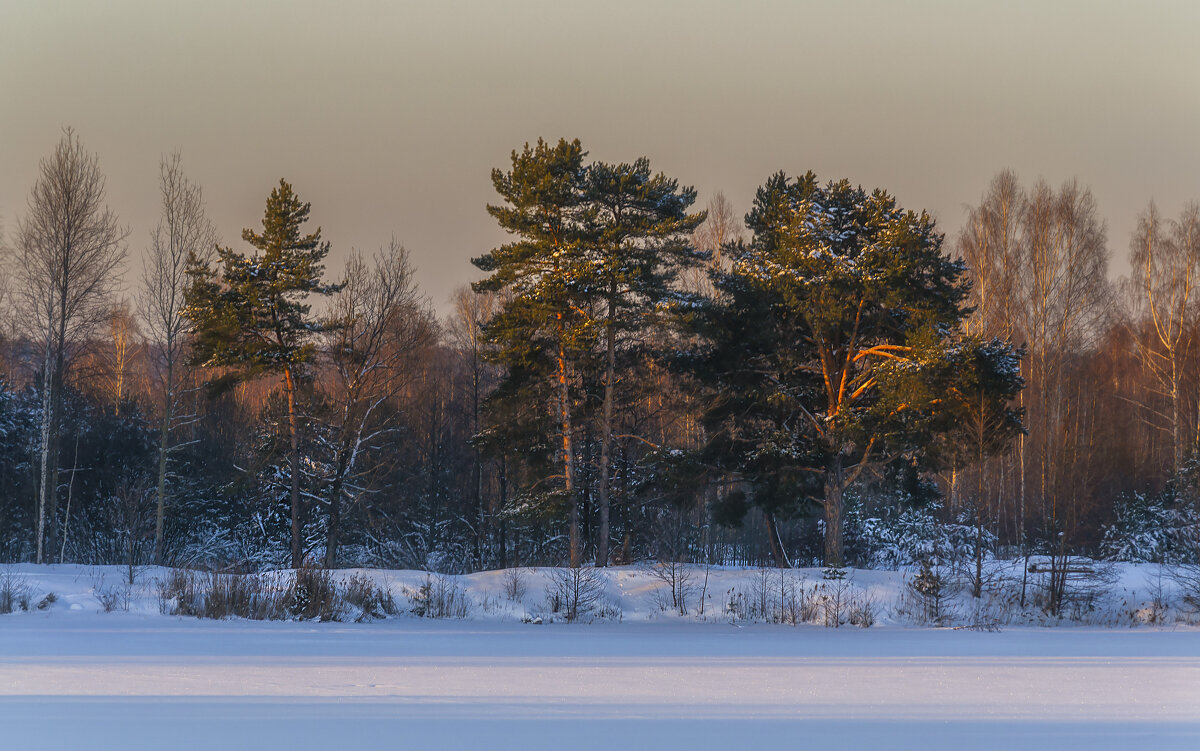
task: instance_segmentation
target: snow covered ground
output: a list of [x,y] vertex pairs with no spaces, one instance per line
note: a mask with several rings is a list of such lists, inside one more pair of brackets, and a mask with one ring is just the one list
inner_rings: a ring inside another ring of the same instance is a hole
[[[60,595],[46,610],[0,616],[0,748],[81,749],[280,749],[403,748],[737,749],[784,745],[801,748],[1036,748],[1125,749],[1146,743],[1157,749],[1200,748],[1200,631],[1190,626],[1121,628],[1008,626],[999,632],[906,627],[886,616],[870,629],[793,626],[679,616],[662,611],[660,586],[643,571],[613,571],[608,595],[621,617],[584,624],[522,624],[529,614],[502,595],[502,574],[492,573],[462,579],[475,604],[473,620],[435,620],[400,617],[369,623],[214,621],[161,615],[152,585],[159,572],[143,571],[125,609],[103,613],[98,600],[114,586],[120,570],[71,567],[2,567],[36,590]],[[414,571],[376,574],[400,591],[424,579]],[[859,572],[860,585],[885,596],[890,574]],[[756,574],[719,571],[721,595]],[[532,574],[525,600],[543,597]]]

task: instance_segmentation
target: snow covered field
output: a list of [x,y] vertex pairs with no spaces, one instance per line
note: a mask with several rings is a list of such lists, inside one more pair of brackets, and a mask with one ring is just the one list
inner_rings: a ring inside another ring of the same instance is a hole
[[[96,577],[118,577],[117,569],[4,567],[61,595],[48,610],[0,616],[0,748],[83,749],[272,749],[413,748],[735,749],[781,745],[800,748],[1131,748],[1145,743],[1156,749],[1200,747],[1200,632],[1193,628],[1007,627],[998,633],[906,627],[885,622],[868,629],[701,621],[661,613],[641,572],[625,571],[624,622],[530,625],[496,607],[476,620],[433,620],[402,617],[368,623],[213,621],[160,615],[144,584],[127,612],[97,612]],[[468,579],[474,597],[500,581],[490,573]],[[396,581],[420,575],[395,572]]]

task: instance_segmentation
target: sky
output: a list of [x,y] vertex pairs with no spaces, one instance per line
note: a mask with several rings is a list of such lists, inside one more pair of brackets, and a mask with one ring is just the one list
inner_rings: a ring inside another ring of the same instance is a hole
[[447,311],[453,290],[481,276],[469,261],[506,240],[484,208],[497,200],[489,174],[527,141],[579,137],[592,158],[616,163],[647,155],[653,167],[699,190],[698,207],[722,190],[742,216],[763,180],[778,170],[886,188],[907,208],[929,210],[951,239],[996,172],[1009,167],[1028,185],[1041,176],[1054,186],[1073,176],[1091,188],[1108,225],[1114,273],[1122,273],[1137,213],[1153,198],[1169,217],[1200,193],[1200,1],[1007,2],[848,0],[840,2],[668,1],[339,2],[0,0],[0,223],[11,235],[40,166],[70,125],[107,175],[108,202],[130,229],[129,295],[159,212],[158,163],[177,149],[188,177],[201,184],[224,243],[243,250],[242,227],[259,227],[266,197],[281,177],[291,182],[334,249],[327,267],[335,273],[352,247],[369,252],[396,238],[409,249],[422,287],[438,310]]

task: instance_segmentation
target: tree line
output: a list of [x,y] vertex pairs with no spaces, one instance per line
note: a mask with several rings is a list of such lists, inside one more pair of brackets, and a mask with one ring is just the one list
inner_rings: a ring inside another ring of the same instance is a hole
[[1129,244],[1129,278],[1109,280],[1109,239],[1091,191],[1076,182],[1024,185],[1009,171],[995,176],[954,237],[883,190],[781,172],[766,178],[742,222],[722,194],[699,210],[696,191],[639,159],[624,163],[591,162],[579,140],[526,144],[490,176],[498,198],[487,210],[510,241],[472,259],[483,278],[457,291],[452,312],[439,317],[416,283],[408,252],[395,238],[328,271],[329,246],[294,187],[282,179],[266,200],[261,229],[245,229],[239,245],[225,243],[176,153],[160,164],[160,221],[146,240],[135,294],[120,297],[132,234],[108,206],[99,161],[69,129],[51,154],[5,239],[0,385],[0,559],[179,565],[222,569],[370,565],[461,571],[522,565],[606,565],[647,559],[783,565],[867,565],[914,515],[952,534],[982,582],[985,557],[1047,553],[1178,559],[1196,555],[1195,459],[1200,452],[1200,386],[1194,341],[1200,210],[1194,203],[1172,219],[1148,205]]

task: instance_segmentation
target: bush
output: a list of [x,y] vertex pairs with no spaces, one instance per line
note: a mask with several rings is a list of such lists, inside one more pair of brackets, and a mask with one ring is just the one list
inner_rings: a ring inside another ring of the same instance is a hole
[[359,621],[399,614],[399,610],[391,593],[386,587],[377,586],[371,578],[361,573],[353,574],[344,584],[344,599],[348,605],[358,610],[360,614],[355,620]]
[[567,622],[573,622],[593,612],[604,594],[606,582],[604,576],[594,568],[576,568],[554,569],[550,574],[550,586],[547,597],[547,604],[552,613],[561,614]]
[[[940,507],[936,503],[920,507],[906,507],[890,511],[882,516],[856,520],[856,544],[865,565],[870,568],[896,570],[906,566],[920,565],[922,560],[936,557],[948,562],[974,557],[977,531],[972,524],[942,522],[935,516]],[[985,550],[993,550],[997,539],[990,531],[984,530],[982,544]]]
[[1105,529],[1100,554],[1107,560],[1164,563],[1197,563],[1196,549],[1192,542],[1200,525],[1200,517],[1194,509],[1178,500],[1169,492],[1154,496],[1138,493],[1118,499],[1114,506],[1115,522]]
[[23,578],[4,572],[0,577],[0,614],[7,614],[18,610],[24,612],[30,610],[32,597],[30,588]]
[[822,625],[828,628],[837,628],[850,622],[850,612],[856,601],[856,591],[852,584],[844,578],[826,580],[816,586],[813,596]]
[[340,621],[352,607],[367,617],[375,617],[376,613],[395,614],[396,608],[390,594],[375,588],[366,578],[352,579],[344,589],[337,584],[328,570],[306,567],[294,572],[273,572],[253,574],[203,573],[174,569],[159,585],[160,611],[167,614],[216,619],[235,617],[257,620],[307,620]]
[[203,584],[207,589],[201,590],[202,606],[197,615],[205,618],[220,619],[238,617],[256,620],[284,620],[288,612],[284,602],[285,587],[278,574],[229,574],[209,573]]
[[[688,610],[687,603],[694,593],[693,578],[693,570],[688,564],[674,560],[659,562],[648,567],[649,573],[665,585],[670,592],[671,606],[679,615],[687,615]],[[665,599],[659,604],[662,609],[666,611],[666,604]]]
[[503,577],[504,593],[506,598],[510,601],[515,602],[522,601],[527,590],[525,578],[521,569],[517,568],[505,570]]
[[305,566],[296,570],[291,585],[285,596],[287,612],[293,617],[302,620],[318,620],[322,622],[341,620],[345,600],[334,581],[331,572],[326,569]]
[[916,575],[906,581],[907,594],[914,603],[913,614],[920,623],[941,626],[950,620],[951,614],[947,607],[947,600],[950,593],[950,581],[942,574],[941,567],[935,562],[927,560],[921,562],[920,570]]
[[1032,559],[1028,565],[1028,573],[1038,577],[1034,600],[1046,614],[1059,618],[1065,616],[1071,620],[1079,621],[1094,610],[1097,603],[1112,587],[1118,577],[1115,567],[1111,564],[1082,557],[1066,555],[1048,555]]
[[440,575],[427,575],[425,581],[415,590],[409,590],[405,592],[411,603],[411,612],[418,617],[433,618],[451,618],[466,619],[470,613],[470,603],[466,593],[452,576]]

